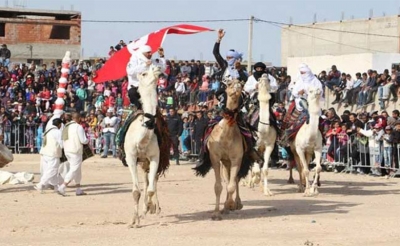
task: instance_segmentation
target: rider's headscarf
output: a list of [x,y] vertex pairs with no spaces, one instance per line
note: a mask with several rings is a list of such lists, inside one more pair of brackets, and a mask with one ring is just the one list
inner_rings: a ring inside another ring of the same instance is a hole
[[[265,64],[261,62],[256,62],[254,66],[254,70],[255,70],[253,74],[254,78],[258,81],[259,77],[260,79],[261,77],[265,72],[266,74],[266,66]],[[256,68],[262,68],[262,71],[257,71]]]
[[226,56],[231,58],[228,61],[227,59],[228,67],[229,74],[231,78],[231,79],[235,79],[239,78],[239,74],[237,70],[234,67],[235,62],[237,61],[241,61],[242,59],[243,54],[236,51],[232,49],[227,52]]
[[301,76],[301,78],[303,82],[311,82],[315,77],[315,76],[312,72],[310,68],[305,64],[301,64],[299,67],[299,71],[304,73],[299,75]]

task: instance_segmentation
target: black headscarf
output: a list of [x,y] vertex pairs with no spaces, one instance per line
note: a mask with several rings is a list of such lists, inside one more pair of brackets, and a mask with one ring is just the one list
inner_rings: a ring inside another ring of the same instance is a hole
[[[254,78],[258,81],[259,78],[261,78],[262,74],[266,73],[266,66],[265,64],[261,62],[257,62],[254,66],[254,70],[255,70],[253,74]],[[256,68],[262,68],[262,71],[257,71]]]

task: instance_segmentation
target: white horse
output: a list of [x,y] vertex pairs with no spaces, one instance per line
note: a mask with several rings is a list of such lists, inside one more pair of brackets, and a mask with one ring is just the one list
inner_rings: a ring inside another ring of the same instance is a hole
[[138,167],[139,162],[144,174],[144,193],[143,216],[150,212],[152,214],[161,212],[157,196],[157,185],[160,154],[160,150],[154,130],[156,118],[155,120],[157,108],[157,94],[156,87],[159,76],[161,73],[160,68],[152,65],[148,71],[139,75],[139,90],[143,107],[143,114],[140,115],[132,122],[127,131],[124,143],[124,150],[126,154],[126,161],[129,167],[132,177],[133,184],[134,212],[131,226],[139,227],[140,223],[140,218],[138,214],[139,204],[141,193],[139,188]]

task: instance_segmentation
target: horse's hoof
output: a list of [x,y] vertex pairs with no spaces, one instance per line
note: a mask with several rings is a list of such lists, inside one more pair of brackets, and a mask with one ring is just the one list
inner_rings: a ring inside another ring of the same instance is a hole
[[243,207],[243,205],[239,200],[236,204],[236,210],[241,210]]
[[289,184],[294,184],[295,183],[293,178],[290,179],[286,182]]
[[270,197],[274,195],[269,189],[267,189],[264,191],[264,195]]
[[222,220],[221,213],[219,212],[214,212],[211,218],[213,221],[218,221]]

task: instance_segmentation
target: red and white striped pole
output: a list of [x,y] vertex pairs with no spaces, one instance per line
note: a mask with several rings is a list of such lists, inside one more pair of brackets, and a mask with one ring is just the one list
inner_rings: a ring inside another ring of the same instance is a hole
[[61,78],[60,76],[59,83],[59,87],[57,90],[57,98],[55,102],[55,108],[53,114],[56,115],[62,115],[64,111],[63,112],[64,104],[64,95],[65,95],[68,82],[68,78],[70,69],[70,64],[71,60],[69,51],[67,51],[62,61]]

